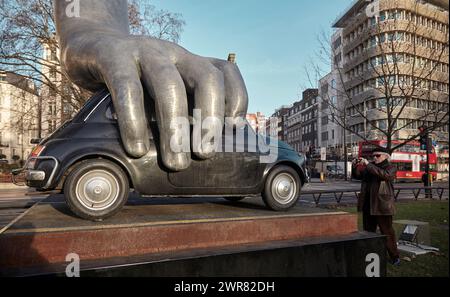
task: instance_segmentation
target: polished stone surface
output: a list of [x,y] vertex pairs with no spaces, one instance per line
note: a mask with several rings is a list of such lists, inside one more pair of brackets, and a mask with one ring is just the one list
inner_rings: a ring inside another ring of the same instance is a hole
[[297,207],[291,211],[278,213],[263,208],[258,199],[252,199],[238,203],[233,203],[217,199],[204,201],[194,199],[188,204],[185,199],[177,201],[160,199],[168,203],[154,203],[159,200],[133,199],[119,214],[108,220],[98,223],[82,220],[72,215],[64,203],[52,197],[47,201],[34,206],[19,220],[0,236],[0,267],[12,268],[46,266],[65,262],[66,254],[77,253],[83,261],[94,261],[102,259],[123,258],[156,254],[174,255],[180,252],[193,252],[204,249],[215,250],[240,247],[251,244],[264,244],[269,242],[348,235],[357,232],[357,216],[341,212],[326,211],[315,208]]

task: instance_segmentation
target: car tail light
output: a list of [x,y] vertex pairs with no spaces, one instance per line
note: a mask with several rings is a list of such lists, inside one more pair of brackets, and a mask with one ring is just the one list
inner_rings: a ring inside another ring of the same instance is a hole
[[39,157],[39,156],[45,148],[45,146],[39,145],[35,147],[32,151],[30,155],[30,159],[31,158]]
[[36,159],[35,158],[39,157],[42,152],[45,148],[45,146],[39,145],[32,150],[32,151],[29,157],[29,161],[27,167],[29,169],[34,169],[35,163],[36,163]]

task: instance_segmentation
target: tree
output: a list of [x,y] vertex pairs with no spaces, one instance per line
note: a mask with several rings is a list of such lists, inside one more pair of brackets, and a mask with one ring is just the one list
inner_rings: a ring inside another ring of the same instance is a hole
[[148,1],[138,0],[132,0],[129,4],[129,10],[130,30],[132,34],[139,35],[147,35],[177,43],[180,42],[181,34],[186,23],[183,19],[181,14],[177,13],[173,13],[166,10],[159,10],[154,6],[148,3]]
[[[418,127],[425,125],[428,132],[443,130],[449,124],[448,91],[448,84],[442,83],[448,80],[449,49],[448,44],[448,33],[442,23],[434,21],[437,17],[422,18],[418,12],[420,3],[415,1],[413,11],[390,10],[380,12],[379,17],[369,18],[369,22],[354,31],[354,39],[369,37],[362,44],[349,51],[349,56],[341,57],[334,49],[339,48],[330,42],[330,36],[324,33],[319,38],[320,48],[317,59],[318,63],[314,62],[305,68],[311,82],[317,77],[323,77],[325,63],[334,71],[337,81],[333,88],[341,99],[337,102],[326,96],[322,100],[329,108],[328,118],[346,131],[355,135],[361,140],[367,141],[377,139],[386,139],[388,150],[393,151],[420,137]],[[393,141],[399,138],[403,140],[400,144]],[[393,7],[398,7],[395,1],[390,1]],[[443,41],[437,43],[435,36]],[[412,114],[411,110],[413,107],[417,109]],[[358,124],[361,120],[364,124]]]
[[[89,92],[73,84],[61,68],[58,54],[59,48],[55,33],[55,25],[53,17],[53,8],[51,0],[2,0],[0,4],[0,70],[20,75],[32,81],[39,89],[39,102],[34,108],[39,109],[40,119],[43,112],[57,113],[62,120],[68,119],[83,106],[84,102],[90,96]],[[129,3],[130,30],[134,34],[147,34],[178,43],[185,24],[181,15],[163,10],[158,10],[153,6],[142,1],[134,0]],[[56,128],[52,120],[49,120],[48,130],[43,133],[49,133]],[[38,127],[40,138],[43,127]]]

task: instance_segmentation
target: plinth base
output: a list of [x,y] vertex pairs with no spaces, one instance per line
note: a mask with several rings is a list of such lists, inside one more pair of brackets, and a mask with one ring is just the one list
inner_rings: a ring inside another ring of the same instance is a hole
[[[336,256],[350,250],[347,245],[365,239],[357,231],[357,220],[356,215],[340,212],[329,212],[317,209],[298,207],[287,213],[275,213],[252,203],[211,203],[156,205],[133,203],[129,204],[116,216],[102,223],[96,223],[82,220],[73,216],[64,203],[55,202],[36,205],[21,219],[0,236],[0,273],[6,275],[30,275],[65,272],[67,254],[75,253],[80,257],[82,269],[95,269],[115,266],[121,274],[126,268],[117,268],[120,265],[147,267],[144,263],[150,265],[146,272],[138,273],[148,276],[242,275],[251,276],[256,274],[256,267],[280,265],[278,269],[260,271],[261,275],[279,276],[284,271],[282,267],[292,265],[301,266],[312,260],[306,246],[314,247],[317,258],[331,261],[334,256],[329,259],[323,257],[323,253],[316,249],[322,246],[340,246],[341,251]],[[237,266],[243,259],[248,258],[253,268],[247,271]],[[275,258],[271,258],[265,253],[276,254]],[[333,255],[337,252],[332,248],[328,251]],[[108,269],[100,269],[104,272],[113,273]],[[380,238],[374,240],[380,243]]]

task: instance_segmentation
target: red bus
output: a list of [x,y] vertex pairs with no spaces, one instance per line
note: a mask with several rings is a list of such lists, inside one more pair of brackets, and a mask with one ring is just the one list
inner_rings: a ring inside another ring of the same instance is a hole
[[[403,146],[394,152],[391,157],[391,163],[397,167],[397,181],[403,181],[422,182],[422,177],[425,173],[426,169],[426,151],[420,149],[420,143],[417,141],[413,141]],[[370,159],[372,151],[377,147],[387,147],[387,141],[383,140],[375,140],[377,141],[361,142],[359,145],[359,157]],[[429,155],[430,172],[434,181],[437,177],[437,156],[434,147]],[[400,144],[400,141],[392,141],[393,146]]]

